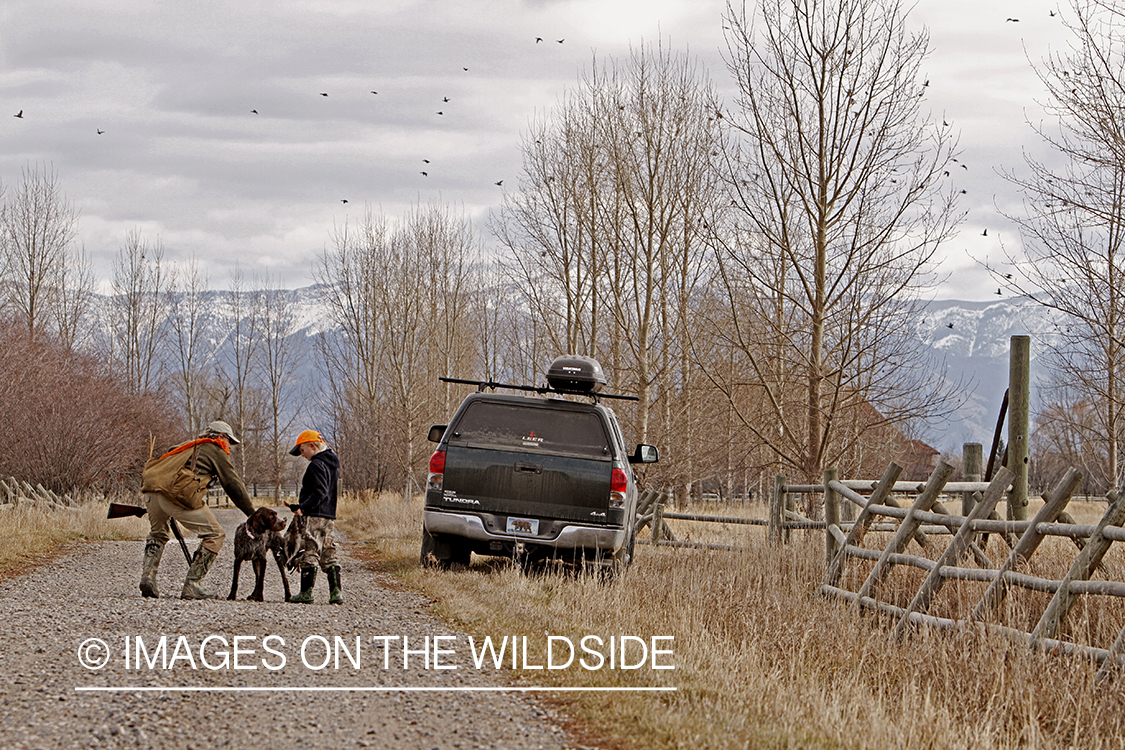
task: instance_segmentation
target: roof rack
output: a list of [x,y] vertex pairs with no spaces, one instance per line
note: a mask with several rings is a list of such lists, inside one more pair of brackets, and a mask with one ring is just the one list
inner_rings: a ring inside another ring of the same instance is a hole
[[541,395],[551,393],[585,396],[590,397],[596,404],[602,398],[632,401],[639,401],[639,397],[619,394],[597,393],[588,390],[560,389],[547,386],[534,386],[507,384],[493,381],[486,381],[441,377],[440,381],[450,383],[472,385],[477,386],[479,393],[488,389],[493,390],[500,388],[533,392]]

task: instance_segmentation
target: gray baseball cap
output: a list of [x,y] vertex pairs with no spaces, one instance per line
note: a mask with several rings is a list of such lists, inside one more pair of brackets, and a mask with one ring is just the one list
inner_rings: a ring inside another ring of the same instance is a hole
[[205,430],[205,434],[210,433],[220,434],[226,436],[230,444],[236,445],[241,443],[235,436],[232,427],[226,422],[221,420],[211,421]]

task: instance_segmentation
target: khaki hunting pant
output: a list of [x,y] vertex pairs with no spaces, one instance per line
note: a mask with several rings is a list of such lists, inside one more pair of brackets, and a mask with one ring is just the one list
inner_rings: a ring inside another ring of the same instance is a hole
[[169,519],[174,519],[185,531],[199,536],[202,547],[216,554],[220,551],[226,535],[213,513],[206,505],[198,509],[190,510],[169,500],[159,493],[145,493],[147,513],[150,523],[150,532],[147,539],[165,543],[170,539],[170,528]]
[[300,567],[316,567],[318,563],[322,570],[327,571],[330,567],[337,566],[336,547],[333,540],[334,528],[334,520],[320,517],[308,517],[302,539],[303,553],[300,560]]

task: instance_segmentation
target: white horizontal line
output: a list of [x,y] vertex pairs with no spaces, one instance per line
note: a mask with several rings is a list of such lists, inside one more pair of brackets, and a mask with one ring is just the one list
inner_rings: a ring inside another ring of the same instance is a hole
[[463,687],[378,686],[360,687],[329,687],[307,686],[279,687],[237,687],[145,686],[96,686],[94,687],[74,687],[75,692],[545,692],[549,691],[562,692],[662,692],[677,691],[678,687]]

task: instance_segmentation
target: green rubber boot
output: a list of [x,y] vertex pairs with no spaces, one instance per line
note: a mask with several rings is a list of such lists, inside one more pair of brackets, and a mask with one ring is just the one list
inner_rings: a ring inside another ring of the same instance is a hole
[[317,567],[301,567],[301,592],[290,600],[295,603],[313,603],[313,589],[317,575]]
[[342,604],[344,601],[341,591],[341,570],[339,566],[332,566],[327,569],[326,574],[328,579],[330,594],[329,604]]
[[219,597],[217,592],[202,586],[201,581],[206,575],[218,554],[200,546],[194,553],[181,594],[181,599],[214,599]]
[[159,596],[157,588],[156,574],[163,553],[164,543],[154,540],[148,540],[145,545],[142,567],[142,573],[139,586],[142,596],[148,598],[155,598]]

